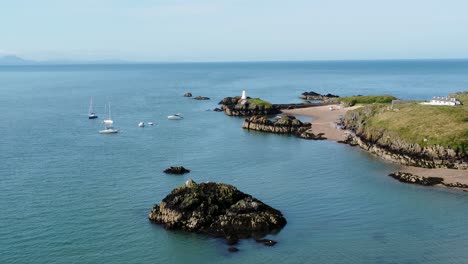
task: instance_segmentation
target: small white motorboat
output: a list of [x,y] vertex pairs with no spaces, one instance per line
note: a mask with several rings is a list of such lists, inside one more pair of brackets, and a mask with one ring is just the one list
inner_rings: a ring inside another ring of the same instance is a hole
[[145,127],[145,123],[143,122],[139,122],[138,126],[141,127]]
[[175,114],[173,115],[169,115],[167,118],[170,120],[180,120],[184,118],[179,114]]
[[155,124],[152,122],[148,122],[148,125],[153,126]]

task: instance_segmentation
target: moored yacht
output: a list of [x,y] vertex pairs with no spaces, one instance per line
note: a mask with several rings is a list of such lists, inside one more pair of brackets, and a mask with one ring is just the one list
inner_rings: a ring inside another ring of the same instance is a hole
[[169,115],[168,118],[170,120],[179,120],[184,118],[179,114],[175,114],[173,115]]
[[108,118],[103,121],[103,123],[104,129],[100,130],[99,133],[102,134],[112,134],[117,133],[120,131],[117,129],[113,127],[114,123],[111,117],[111,106],[109,102],[109,107]]

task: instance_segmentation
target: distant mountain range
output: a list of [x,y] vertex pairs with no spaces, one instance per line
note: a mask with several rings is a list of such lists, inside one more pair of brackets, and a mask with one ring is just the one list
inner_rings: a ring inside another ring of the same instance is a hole
[[24,59],[20,57],[13,55],[8,55],[0,57],[0,65],[23,65],[36,64],[37,62],[29,60]]
[[15,55],[6,55],[4,56],[0,56],[0,65],[55,65],[78,64],[124,64],[133,63],[128,61],[122,60],[113,59],[103,60],[85,61],[69,60],[60,60],[38,61],[25,59]]

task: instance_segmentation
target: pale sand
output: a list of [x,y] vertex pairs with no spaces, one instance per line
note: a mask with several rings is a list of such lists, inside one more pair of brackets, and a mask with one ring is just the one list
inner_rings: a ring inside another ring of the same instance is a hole
[[[346,139],[345,131],[340,129],[336,127],[336,122],[340,116],[345,114],[348,110],[354,110],[360,106],[347,107],[343,107],[338,104],[334,105],[320,106],[304,108],[288,110],[283,110],[282,112],[287,114],[309,116],[315,118],[311,121],[312,127],[311,131],[315,134],[324,133],[324,137],[330,140],[338,141],[342,141]],[[330,110],[331,106],[335,110]]]
[[[323,133],[326,138],[330,140],[338,141],[346,139],[346,135],[345,131],[337,128],[335,124],[339,117],[339,116],[343,115],[348,111],[358,108],[360,106],[348,107],[344,108],[339,105],[327,105],[329,106],[322,106],[303,108],[299,109],[285,110],[281,111],[287,114],[309,116],[315,118],[311,121],[312,125],[312,131],[314,134]],[[444,169],[442,168],[432,169],[408,166],[401,166],[400,171],[405,172],[424,177],[440,177],[444,179],[444,183],[457,183],[468,184],[468,170]],[[332,106],[334,110],[328,108]]]

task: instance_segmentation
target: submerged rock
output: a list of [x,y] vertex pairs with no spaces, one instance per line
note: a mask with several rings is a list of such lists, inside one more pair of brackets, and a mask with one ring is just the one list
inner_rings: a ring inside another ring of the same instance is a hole
[[188,92],[189,93],[185,93],[184,96],[185,97],[192,97],[192,94]]
[[201,96],[197,96],[192,99],[197,100],[210,100],[210,98],[208,97]]
[[255,241],[258,243],[264,244],[266,246],[274,246],[277,242],[278,241],[267,239],[256,239]]
[[191,171],[181,166],[172,166],[163,171],[165,172],[163,173],[172,174],[183,174],[188,173]]
[[226,238],[231,245],[236,243],[239,238],[260,237],[272,232],[279,230],[286,225],[286,221],[281,212],[267,205],[251,196],[240,191],[232,185],[211,182],[198,184],[193,181],[177,188],[164,198],[161,203],[154,206],[148,216],[150,221],[161,224],[167,229],[180,229],[192,232],[199,232],[218,237]]
[[432,186],[434,185],[443,183],[443,178],[437,177],[424,177],[416,175],[410,174],[412,173],[399,172],[395,172],[388,175],[402,182],[421,185],[428,186]]
[[228,251],[234,253],[232,252],[237,252],[240,250],[238,248],[234,247],[230,247],[229,246]]

